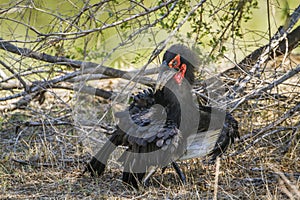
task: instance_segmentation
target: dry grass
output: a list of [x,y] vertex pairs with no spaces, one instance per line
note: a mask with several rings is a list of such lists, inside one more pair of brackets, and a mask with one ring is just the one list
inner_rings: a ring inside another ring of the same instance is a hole
[[[218,199],[300,199],[300,133],[299,124],[300,120],[299,111],[284,119],[284,114],[300,102],[299,75],[285,83],[270,92],[285,95],[281,98],[275,98],[266,93],[265,99],[253,99],[243,104],[234,112],[234,116],[239,120],[242,139],[236,144],[230,148],[228,154],[220,159],[219,166],[203,164],[200,159],[190,160],[180,163],[186,174],[189,182],[183,186],[172,168],[168,168],[164,174],[157,172],[151,180],[151,186],[144,188],[137,192],[130,189],[121,182],[122,170],[118,165],[113,163],[101,178],[92,178],[87,174],[82,175],[84,164],[90,159],[91,149],[81,141],[80,135],[72,125],[55,125],[50,119],[59,117],[65,121],[72,122],[72,110],[65,105],[72,103],[68,97],[71,93],[60,99],[48,97],[44,105],[39,105],[35,102],[25,109],[7,113],[1,113],[0,180],[0,198],[5,199],[30,199],[34,198],[83,199],[201,199],[213,199],[215,193]],[[33,121],[42,122],[40,126],[29,126],[25,122]],[[271,124],[275,125],[256,135],[250,135],[259,131]],[[288,70],[282,67],[277,69],[277,73]],[[255,85],[249,84],[248,90],[254,89]],[[271,67],[265,74],[273,72]],[[105,103],[99,100],[95,100],[101,105]],[[218,182],[216,183],[216,174]]]

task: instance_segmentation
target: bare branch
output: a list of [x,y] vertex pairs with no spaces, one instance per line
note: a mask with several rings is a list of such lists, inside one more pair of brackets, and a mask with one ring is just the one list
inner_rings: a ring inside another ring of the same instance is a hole
[[26,48],[21,48],[14,45],[0,38],[0,49],[17,54],[21,56],[28,57],[47,62],[56,64],[63,65],[75,68],[86,67],[90,68],[94,68],[98,67],[103,73],[104,74],[111,77],[122,77],[122,76],[127,73],[124,71],[111,68],[103,66],[99,66],[98,64],[90,62],[86,62],[75,60],[69,59],[65,57],[62,57],[52,56],[48,54],[36,52],[30,49]]
[[[283,40],[279,42],[278,48],[275,49],[275,56],[277,56],[289,53],[291,51],[299,45],[300,37],[300,26],[298,26],[298,27],[291,32],[292,33],[287,34],[286,39]],[[230,68],[221,73],[221,75],[229,74],[233,71],[243,70],[244,71],[248,71],[247,69],[255,63],[262,54],[269,46],[269,44],[266,45],[261,47],[257,49],[244,58],[244,59],[232,68]],[[268,59],[269,60],[275,57],[271,53]],[[289,51],[287,53],[286,49],[287,50]]]
[[154,12],[175,2],[179,0],[170,0],[162,3],[158,6],[150,8],[144,12],[133,15],[127,18],[123,19],[119,21],[114,22],[110,24],[105,24],[102,26],[101,27],[88,30],[83,30],[79,32],[68,32],[64,33],[60,32],[54,33],[45,34],[41,34],[41,36],[49,37],[50,36],[64,36],[64,37],[68,36],[72,36],[74,35],[78,37],[79,36],[84,36],[91,33],[96,32],[102,31],[106,29],[110,28],[123,24],[127,22],[138,18],[150,14],[148,13]]
[[23,86],[26,92],[27,90],[28,92],[28,87],[26,83],[18,73],[14,72],[14,70],[10,68],[10,67],[0,60],[0,64],[3,66],[17,78]]
[[[289,22],[286,29],[282,26],[278,28],[278,30],[271,39],[270,43],[271,43],[272,40],[277,40],[285,34],[287,34],[286,39],[281,41],[280,42],[277,49],[275,49],[276,56],[288,53],[299,45],[300,37],[300,26],[299,26],[294,30],[291,32],[292,29],[300,17],[300,4],[294,11],[290,18]],[[235,71],[239,69],[240,68],[246,71],[249,66],[252,66],[258,59],[262,54],[270,45],[270,44],[268,44],[264,46],[257,49],[243,59],[242,61],[232,68],[226,70],[226,71],[222,72],[222,74],[228,73],[231,71]],[[269,59],[273,58],[272,55],[275,55],[271,53]],[[288,52],[285,51],[288,49]],[[285,45],[288,44],[288,46]]]
[[286,127],[278,128],[277,126],[283,122],[284,121],[291,117],[300,111],[300,103],[299,103],[290,109],[286,112],[280,117],[275,121],[270,123],[265,127],[259,130],[255,131],[254,131],[248,135],[253,137],[253,139],[250,144],[245,147],[241,150],[234,153],[230,154],[230,156],[235,156],[244,152],[248,150],[261,140],[266,137],[277,133],[282,131],[289,130],[296,130],[300,128],[300,124],[294,127]]
[[113,93],[115,92],[110,92],[99,88],[95,88],[90,86],[80,85],[80,87],[76,85],[75,85],[73,89],[76,91],[83,93],[89,94],[101,97],[105,99],[110,99],[117,94]]
[[256,90],[254,90],[250,93],[246,95],[240,99],[233,100],[233,101],[229,103],[233,106],[230,107],[232,107],[231,112],[236,109],[239,105],[255,96],[262,94],[267,91],[270,90],[275,87],[282,83],[288,79],[292,77],[300,72],[300,64],[294,69],[292,69],[283,75],[279,78],[273,81],[272,83],[268,84],[268,85]]
[[229,99],[233,99],[239,94],[244,91],[245,88],[247,83],[254,77],[260,78],[262,70],[260,70],[262,64],[266,62],[269,58],[269,57],[271,50],[279,46],[280,41],[285,41],[283,40],[287,37],[285,36],[283,36],[278,39],[279,40],[275,39],[272,41],[270,43],[264,51],[260,56],[253,67],[249,71],[247,75],[244,79],[238,80],[232,88],[232,93],[228,95]]

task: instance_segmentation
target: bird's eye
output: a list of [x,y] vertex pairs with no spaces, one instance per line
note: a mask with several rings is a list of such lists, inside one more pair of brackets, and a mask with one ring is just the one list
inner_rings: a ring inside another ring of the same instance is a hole
[[170,64],[168,64],[170,68],[180,69],[179,68],[180,64],[181,66],[180,59],[180,55],[178,54],[168,63]]
[[172,66],[175,67],[176,67],[178,63],[177,63],[176,59],[173,63],[172,61]]

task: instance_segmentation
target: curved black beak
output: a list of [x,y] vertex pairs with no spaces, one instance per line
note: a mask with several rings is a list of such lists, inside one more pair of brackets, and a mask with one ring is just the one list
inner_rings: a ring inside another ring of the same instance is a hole
[[175,75],[177,71],[171,68],[167,65],[166,61],[163,61],[163,62],[160,67],[158,76],[155,87],[155,91],[160,90],[164,87],[169,80]]

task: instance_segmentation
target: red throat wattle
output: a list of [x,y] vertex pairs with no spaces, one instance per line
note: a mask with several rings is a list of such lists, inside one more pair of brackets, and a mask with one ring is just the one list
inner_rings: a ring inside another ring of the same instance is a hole
[[181,84],[186,72],[186,64],[181,64],[180,57],[180,55],[178,54],[169,62],[168,66],[171,68],[178,69],[178,71],[175,75],[174,78],[176,82],[180,85]]

